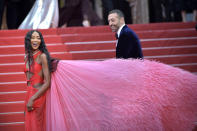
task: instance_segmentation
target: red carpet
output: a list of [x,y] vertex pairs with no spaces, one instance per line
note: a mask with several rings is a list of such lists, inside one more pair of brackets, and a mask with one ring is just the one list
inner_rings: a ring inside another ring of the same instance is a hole
[[[23,73],[24,47],[24,37],[27,31],[28,30],[1,30],[0,33],[0,130],[5,131],[24,131],[24,116],[23,112],[24,108],[25,86],[25,77]],[[193,72],[193,73],[197,73],[197,31],[195,31],[195,23],[157,23],[153,24],[145,24],[129,25],[138,35],[141,41],[144,55],[146,59],[152,59]],[[83,59],[92,60],[101,60],[115,57],[115,37],[108,26],[99,26],[95,27],[90,27],[86,28],[82,27],[76,27],[61,29],[55,29],[41,30],[44,36],[48,49],[51,53],[52,57],[56,57],[60,59],[68,59],[79,60]]]

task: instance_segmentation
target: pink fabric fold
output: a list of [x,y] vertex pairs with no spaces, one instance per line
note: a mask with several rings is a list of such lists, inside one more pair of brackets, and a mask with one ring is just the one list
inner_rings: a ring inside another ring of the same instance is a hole
[[197,120],[197,76],[187,71],[164,64],[153,61],[145,60],[134,60],[110,59],[103,61],[83,61],[61,60],[58,65],[56,72],[52,73],[51,83],[51,87],[47,94],[47,131],[145,131],[161,131],[165,130],[176,131],[191,131],[194,127]]

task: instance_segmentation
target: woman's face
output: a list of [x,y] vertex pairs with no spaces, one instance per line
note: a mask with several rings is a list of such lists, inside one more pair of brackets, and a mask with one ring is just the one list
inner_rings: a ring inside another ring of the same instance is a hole
[[37,50],[39,47],[41,43],[41,39],[39,33],[35,31],[35,32],[32,33],[31,40],[31,45],[33,50]]

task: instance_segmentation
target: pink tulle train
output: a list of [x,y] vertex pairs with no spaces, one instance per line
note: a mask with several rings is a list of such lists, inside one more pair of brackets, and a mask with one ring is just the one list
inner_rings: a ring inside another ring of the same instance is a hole
[[172,67],[168,65],[148,60],[135,60],[109,59],[111,60],[99,61],[77,61],[63,60],[59,62],[57,70],[52,74],[51,83],[51,87],[47,95],[47,131],[190,131],[194,128],[197,121],[197,76],[181,69]]

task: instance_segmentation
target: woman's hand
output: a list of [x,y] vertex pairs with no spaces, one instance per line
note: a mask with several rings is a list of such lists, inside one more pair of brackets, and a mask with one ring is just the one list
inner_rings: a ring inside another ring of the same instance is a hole
[[34,109],[33,106],[33,102],[35,102],[31,99],[29,99],[29,100],[26,106],[27,106],[27,108],[28,112],[32,111]]

